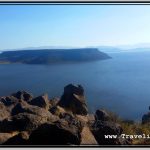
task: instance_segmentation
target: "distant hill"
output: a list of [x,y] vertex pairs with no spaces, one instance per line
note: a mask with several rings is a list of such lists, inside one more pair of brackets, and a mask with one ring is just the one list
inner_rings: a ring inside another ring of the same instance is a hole
[[129,46],[126,46],[126,48],[124,47],[125,48],[120,48],[108,46],[100,46],[98,47],[97,47],[100,51],[108,54],[114,53],[118,53],[131,52],[146,52],[150,51],[150,47],[141,47],[133,48]]
[[139,43],[135,44],[124,45],[116,46],[120,49],[125,50],[127,50],[130,49],[128,50],[133,49],[148,49],[149,48],[150,50],[150,43]]
[[124,51],[116,47],[110,46],[98,46],[97,48],[101,51],[107,53],[115,53],[122,52]]
[[1,53],[0,56],[0,62],[3,63],[16,63],[35,64],[46,64],[55,63],[78,62],[91,61],[98,60],[102,60],[112,58],[105,53],[101,52],[96,48],[83,48],[79,49],[79,48],[77,49],[48,49],[34,50],[30,50],[12,51],[6,51]]

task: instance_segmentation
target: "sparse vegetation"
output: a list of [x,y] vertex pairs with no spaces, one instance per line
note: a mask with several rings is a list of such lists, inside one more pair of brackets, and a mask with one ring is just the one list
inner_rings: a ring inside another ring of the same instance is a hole
[[[143,124],[140,122],[136,122],[132,120],[124,120],[118,116],[118,115],[113,112],[111,112],[105,109],[105,111],[109,114],[111,122],[112,121],[120,124],[123,130],[123,134],[130,135],[141,135],[145,134],[145,136],[150,136],[150,123]],[[149,139],[147,138],[140,138],[142,139],[136,138],[138,139],[134,138],[132,140],[132,144],[135,145],[150,145],[150,137]]]
[[[131,123],[123,121],[121,122],[120,123],[120,124],[123,129],[123,133],[129,135],[141,135],[145,134],[145,136],[149,136],[150,134],[150,124],[146,123],[148,124],[142,124],[139,122],[133,122]],[[146,145],[150,144],[150,137],[149,139],[145,138],[140,138],[142,139],[137,138],[137,139],[136,138],[132,139],[133,146],[134,144],[137,145],[141,145],[148,144]]]

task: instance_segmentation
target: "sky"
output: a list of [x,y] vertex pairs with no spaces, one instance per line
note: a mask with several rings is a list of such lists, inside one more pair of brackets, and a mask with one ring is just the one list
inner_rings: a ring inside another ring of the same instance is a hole
[[150,5],[0,5],[0,50],[14,49],[21,48],[29,47],[52,46],[66,46],[77,47],[100,46],[105,46],[128,45],[139,43],[150,43]]

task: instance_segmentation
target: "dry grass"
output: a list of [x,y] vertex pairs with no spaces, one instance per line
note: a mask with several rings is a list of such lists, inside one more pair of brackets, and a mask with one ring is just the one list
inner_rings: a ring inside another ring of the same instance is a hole
[[[123,129],[123,134],[130,135],[144,135],[142,134],[149,135],[150,137],[150,123],[144,124],[143,124],[140,122],[135,122],[132,120],[124,120],[120,117],[114,113],[107,110],[105,110],[109,115],[110,116],[110,120],[116,123],[119,123]],[[132,144],[135,145],[150,145],[150,139],[134,139],[136,138],[132,139]]]
[[[145,134],[146,136],[149,135],[150,135],[150,124],[146,124],[136,123],[137,122],[133,123],[128,123],[124,121],[122,122],[120,122],[120,124],[123,129],[123,133],[127,135],[141,135]],[[138,139],[134,138],[132,143],[135,145],[150,145],[150,139]]]

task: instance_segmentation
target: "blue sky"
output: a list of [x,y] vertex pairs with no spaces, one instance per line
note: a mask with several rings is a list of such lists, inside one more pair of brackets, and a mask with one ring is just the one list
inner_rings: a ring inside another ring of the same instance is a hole
[[78,47],[104,45],[112,46],[121,45],[141,43],[150,43],[150,5],[89,5],[24,5],[0,5],[0,50],[7,49],[11,49],[28,47],[51,46],[73,46]]

